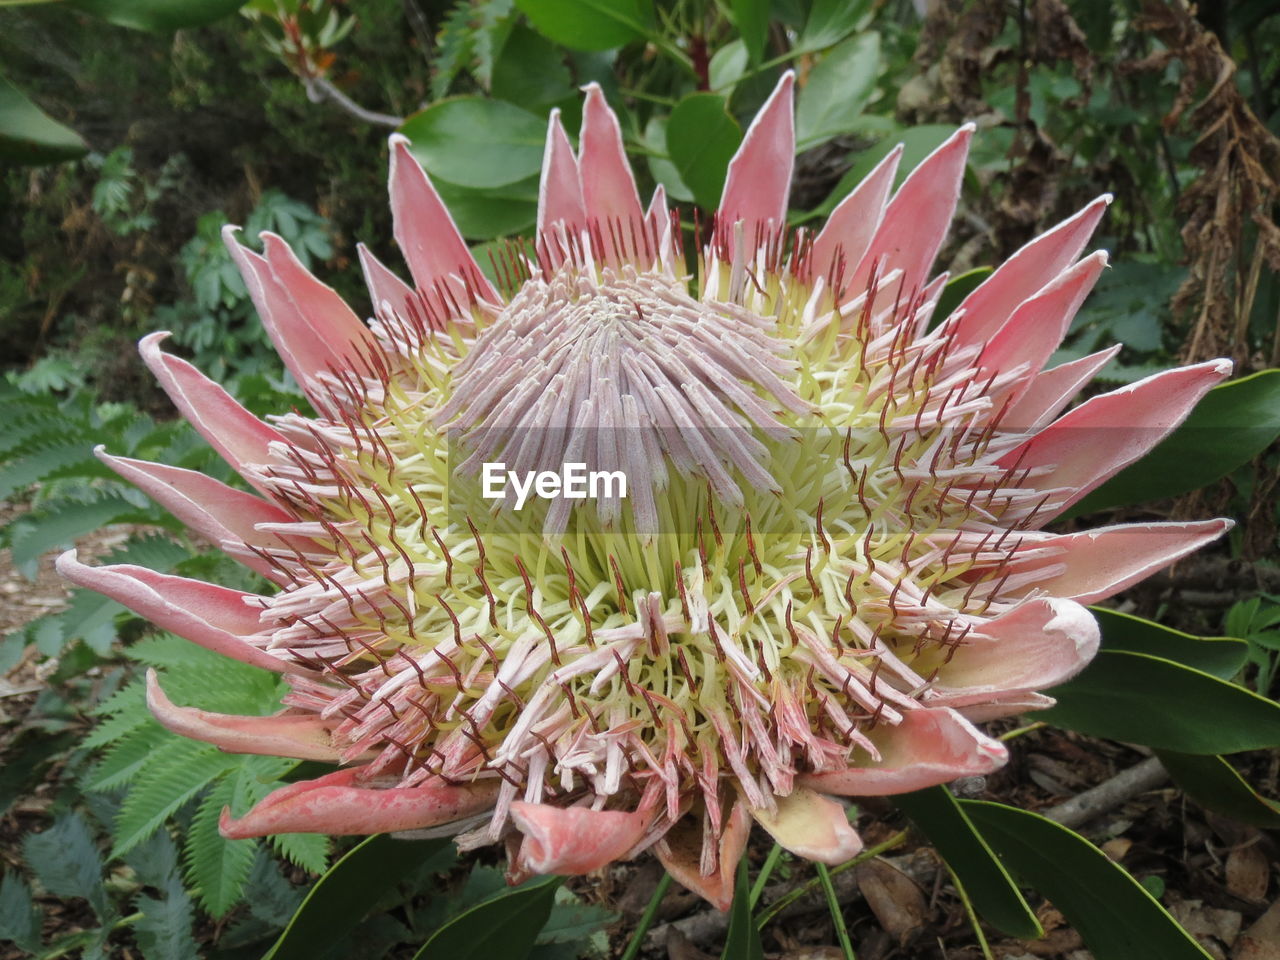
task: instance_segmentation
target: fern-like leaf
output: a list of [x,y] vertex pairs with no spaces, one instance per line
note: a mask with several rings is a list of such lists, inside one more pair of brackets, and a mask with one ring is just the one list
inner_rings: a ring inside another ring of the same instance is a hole
[[222,918],[241,898],[259,843],[253,839],[227,840],[218,832],[218,821],[222,808],[231,805],[236,788],[236,776],[228,775],[220,779],[202,800],[187,833],[185,845],[186,874],[188,882],[206,911],[215,918]]
[[332,845],[330,837],[324,834],[312,833],[273,834],[269,839],[276,852],[295,865],[317,875],[323,874],[327,868]]
[[121,855],[151,835],[171,815],[213,780],[234,766],[236,760],[212,746],[165,734],[170,741],[155,749],[140,775],[135,777],[114,823],[115,841],[112,857]]
[[173,737],[153,720],[148,720],[145,724],[138,727],[113,744],[89,775],[84,785],[87,790],[101,791],[129,783],[143,768],[151,758],[155,750]]

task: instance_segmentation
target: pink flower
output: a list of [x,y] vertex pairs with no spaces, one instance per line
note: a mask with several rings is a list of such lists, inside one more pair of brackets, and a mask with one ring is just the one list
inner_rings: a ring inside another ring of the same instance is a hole
[[[597,86],[588,87],[578,153],[552,113],[543,169],[537,240],[504,258],[501,290],[485,278],[404,138],[392,137],[390,188],[397,240],[414,282],[410,286],[360,248],[375,317],[367,324],[269,233],[261,256],[226,237],[273,342],[318,413],[258,420],[186,362],[160,351],[161,333],[143,339],[141,353],[183,414],[261,496],[173,467],[98,454],[197,531],[279,587],[262,597],[126,565],[88,568],[65,554],[60,571],[200,645],[283,674],[292,686],[283,711],[271,717],[224,716],[173,704],[149,676],[150,707],[169,730],[232,750],[334,762],[338,772],[281,788],[222,831],[231,838],[295,831],[355,834],[446,826],[463,849],[505,839],[513,875],[588,872],[652,848],[675,878],[723,909],[753,821],[796,855],[838,864],[862,846],[839,798],[896,794],[998,769],[1008,752],[973,724],[1053,703],[1039,692],[1077,673],[1098,649],[1098,626],[1083,604],[1108,597],[1225,532],[1229,521],[1127,525],[1057,536],[1040,528],[1146,451],[1230,371],[1225,360],[1169,371],[1061,411],[1116,350],[1044,368],[1107,258],[1080,254],[1109,201],[1105,196],[1014,254],[933,331],[927,325],[947,277],[928,275],[957,202],[972,126],[962,127],[890,194],[901,151],[894,151],[838,206],[820,233],[784,231],[794,152],[792,75],[785,75],[731,162],[718,216],[699,228],[699,262],[686,266],[683,233],[660,188],[642,209],[615,118]],[[497,461],[526,470],[579,461],[624,473],[627,498],[537,500],[525,511],[475,498],[480,463]]]

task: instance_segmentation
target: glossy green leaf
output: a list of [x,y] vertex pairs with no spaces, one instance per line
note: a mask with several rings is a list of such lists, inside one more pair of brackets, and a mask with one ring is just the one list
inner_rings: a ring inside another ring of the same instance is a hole
[[1184,423],[1140,460],[1124,470],[1079,501],[1063,516],[1077,516],[1120,506],[1168,498],[1198,489],[1224,476],[1256,457],[1280,435],[1280,370],[1271,369],[1216,386],[1206,394]]
[[944,287],[929,323],[929,328],[933,329],[946,320],[971,292],[993,273],[994,268],[987,266],[974,268],[950,279]]
[[646,124],[644,141],[647,148],[651,151],[647,157],[648,166],[653,179],[664,186],[668,197],[672,201],[682,203],[691,203],[695,202],[693,193],[681,178],[679,172],[667,153],[666,129],[668,117],[655,114]]
[[732,9],[734,20],[752,63],[757,63],[762,60],[767,38],[769,19],[769,0],[732,0]]
[[736,875],[733,900],[729,912],[729,925],[722,960],[763,960],[764,956],[760,935],[752,916],[747,859],[744,855],[739,861]]
[[1048,898],[1079,933],[1096,960],[1207,960],[1208,955],[1137,881],[1082,836],[1035,813],[989,802],[963,801],[962,807],[1008,868]]
[[828,216],[835,208],[896,145],[901,143],[904,148],[895,179],[895,187],[899,185],[909,172],[944,141],[956,131],[951,125],[922,125],[899,131],[890,135],[858,154],[850,168],[840,179],[830,195],[818,206],[797,218],[797,222]]
[[1005,868],[956,800],[945,787],[938,786],[894,797],[893,802],[908,815],[959,878],[978,913],[991,924],[1010,936],[1033,940],[1044,935],[1042,927]]
[[446,839],[411,841],[394,839],[381,833],[364,840],[342,857],[315,883],[281,935],[263,960],[306,960],[324,953],[333,943],[356,927],[370,910],[422,861],[450,842]]
[[538,31],[556,43],[573,49],[595,51],[619,47],[644,36],[653,20],[652,0],[516,0],[517,5]]
[[835,44],[854,31],[871,12],[872,0],[814,0],[807,20],[794,53],[817,51]]
[[725,97],[708,93],[695,93],[683,98],[672,111],[666,127],[666,141],[668,153],[681,179],[692,191],[698,203],[707,209],[715,209],[719,204],[729,163],[741,142],[742,135],[737,123],[728,113]]
[[565,59],[564,52],[542,36],[520,23],[516,23],[510,30],[493,66],[490,88],[491,95],[529,110],[540,113],[562,100],[577,95]]
[[724,45],[712,55],[709,65],[709,82],[712,91],[727,96],[746,71],[749,64],[749,59],[745,45],[741,39],[735,39]]
[[1118,650],[1102,650],[1079,676],[1049,691],[1058,704],[1038,715],[1048,723],[1096,736],[1198,755],[1229,753],[1280,746],[1280,706],[1244,688],[1165,658]]
[[1280,805],[1262,796],[1248,784],[1223,756],[1199,756],[1168,751],[1156,751],[1161,762],[1181,789],[1196,802],[1209,809],[1239,821],[1260,827],[1274,829],[1280,828]]
[[412,152],[431,175],[460,186],[475,188],[490,188],[508,185],[536,175],[540,169],[544,145],[546,123],[539,117],[508,102],[472,96],[464,96],[439,101],[409,117],[399,130],[410,139]]
[[0,164],[17,164],[28,165],[54,163],[77,158],[88,152],[88,145],[78,133],[49,117],[9,82],[0,75]]
[[476,189],[464,187],[441,180],[435,180],[434,185],[463,235],[474,240],[484,240],[515,235],[534,225],[537,211],[538,181],[536,176],[527,180],[492,189]]
[[1092,607],[1091,611],[1098,621],[1102,632],[1102,649],[1128,651],[1164,658],[1205,672],[1224,680],[1232,680],[1245,665],[1249,647],[1245,641],[1237,639],[1196,637],[1139,617],[1102,607]]
[[233,15],[247,0],[69,0],[69,5],[118,25],[134,29],[163,33],[205,25]]
[[483,902],[455,916],[434,932],[415,956],[414,960],[489,960],[500,957],[504,960],[523,960],[528,956],[551,913],[557,889],[564,878],[552,876],[537,878]]
[[850,38],[831,49],[810,72],[808,79],[798,98],[796,107],[797,151],[804,151],[857,128],[857,123],[872,95],[881,66],[880,37],[878,33],[868,32]]

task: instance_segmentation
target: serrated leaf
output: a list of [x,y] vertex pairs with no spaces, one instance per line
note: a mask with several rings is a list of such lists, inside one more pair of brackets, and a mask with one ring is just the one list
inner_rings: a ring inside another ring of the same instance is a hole
[[86,790],[103,791],[127,783],[145,766],[159,746],[174,738],[152,719],[143,724],[109,748],[97,765],[91,770],[84,785]]
[[237,761],[214,746],[169,736],[169,741],[154,751],[144,769],[144,775],[135,778],[115,821],[115,845],[111,856],[118,857],[149,836],[171,815],[215,778],[232,768]]
[[81,814],[72,812],[57,819],[52,827],[39,834],[28,834],[23,841],[24,858],[45,890],[56,896],[86,899],[100,920],[104,921],[113,913],[102,883],[103,862],[88,826]]
[[55,548],[72,546],[77,538],[96,531],[109,524],[134,519],[139,511],[134,504],[119,496],[106,496],[89,502],[60,502],[24,519],[28,521],[15,531],[11,541],[13,561],[19,568],[33,564],[45,553]]
[[269,838],[275,850],[288,861],[314,874],[323,874],[328,867],[328,862],[331,849],[331,840],[327,835],[315,833],[274,834]]
[[6,870],[0,885],[0,941],[9,940],[25,951],[34,953],[40,948],[43,914],[33,901],[30,888],[22,876],[13,871]]
[[1087,840],[1072,831],[1037,814],[990,802],[962,801],[962,807],[1006,864],[1050,900],[1081,936],[1096,960],[1206,960],[1210,956],[1190,937],[1140,884]]
[[341,858],[315,883],[281,935],[262,960],[309,960],[352,930],[377,903],[399,883],[415,864],[449,841],[445,839],[418,841],[397,840],[385,835],[376,835],[361,842]]
[[43,479],[58,470],[76,465],[95,472],[98,461],[92,456],[91,445],[82,440],[75,439],[44,447],[11,460],[0,468],[0,500],[9,498],[14,492],[22,490]]
[[186,835],[185,854],[188,881],[205,909],[215,918],[222,918],[240,899],[253,864],[259,841],[251,839],[227,840],[218,832],[218,823],[221,810],[232,803],[235,778],[225,777],[214,784],[199,806]]
[[979,914],[995,927],[1012,936],[1027,939],[1039,939],[1044,933],[1040,923],[1004,867],[953,796],[945,787],[939,786],[894,797],[892,801],[908,815],[959,878]]
[[600,906],[583,902],[566,888],[562,887],[556,891],[555,901],[550,914],[537,939],[537,944],[567,944],[584,941],[618,919],[617,915]]
[[144,895],[138,897],[134,906],[144,915],[132,928],[145,960],[187,960],[200,954],[191,931],[195,913],[191,901],[176,876],[165,890],[165,897],[158,899]]

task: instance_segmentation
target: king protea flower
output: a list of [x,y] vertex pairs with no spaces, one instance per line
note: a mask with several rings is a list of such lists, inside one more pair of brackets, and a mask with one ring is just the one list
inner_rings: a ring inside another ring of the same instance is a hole
[[[961,127],[890,194],[901,151],[888,155],[813,234],[785,230],[794,152],[793,75],[784,75],[731,161],[718,214],[697,226],[695,265],[661,187],[642,208],[615,117],[597,85],[588,86],[577,153],[553,111],[546,143],[536,240],[501,257],[498,286],[484,277],[405,138],[391,137],[390,198],[410,285],[360,248],[374,318],[367,323],[269,233],[261,256],[225,235],[271,339],[318,413],[258,419],[188,363],[161,351],[162,332],[142,339],[141,354],[181,412],[259,495],[238,491],[192,471],[98,453],[106,463],[279,589],[261,596],[126,565],[90,567],[63,555],[61,573],[204,647],[284,675],[290,686],[283,712],[261,718],[222,715],[172,703],[149,675],[150,708],[169,730],[234,751],[334,762],[335,773],[285,786],[221,829],[230,838],[296,831],[353,834],[435,828],[455,832],[461,849],[505,840],[512,875],[585,873],[651,848],[675,878],[723,909],[753,821],[793,854],[835,864],[862,846],[840,798],[896,794],[998,769],[1008,752],[974,723],[1051,705],[1040,692],[1079,672],[1099,647],[1099,629],[1084,604],[1106,598],[1225,532],[1230,521],[1126,525],[1058,535],[1040,528],[1150,448],[1230,369],[1223,360],[1168,371],[1061,411],[1119,348],[1044,368],[1107,258],[1081,253],[1110,200],[1105,196],[1015,253],[936,328],[928,322],[948,277],[929,274],[957,202],[972,126]],[[524,510],[467,495],[482,460],[517,469],[580,461],[627,474],[627,499],[538,501]]]

